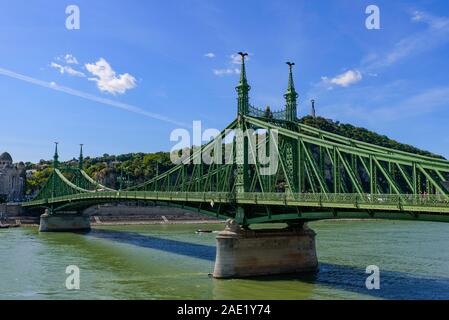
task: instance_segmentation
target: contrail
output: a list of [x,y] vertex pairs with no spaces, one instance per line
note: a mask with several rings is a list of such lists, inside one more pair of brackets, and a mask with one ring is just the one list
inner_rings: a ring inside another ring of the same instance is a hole
[[105,98],[100,97],[71,88],[59,85],[53,82],[49,82],[41,80],[21,74],[2,68],[0,68],[0,74],[5,76],[30,83],[36,85],[64,93],[81,98],[124,110],[130,112],[143,115],[151,118],[163,121],[169,123],[174,124],[178,126],[190,128],[192,126],[169,118],[163,115],[151,112],[146,111],[139,107],[115,101]]

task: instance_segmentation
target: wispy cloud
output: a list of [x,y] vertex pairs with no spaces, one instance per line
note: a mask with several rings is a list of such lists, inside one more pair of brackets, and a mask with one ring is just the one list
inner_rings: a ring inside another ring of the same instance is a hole
[[434,49],[449,42],[449,17],[438,17],[422,11],[414,11],[411,15],[411,21],[415,23],[423,23],[427,25],[426,29],[407,36],[399,40],[393,48],[383,54],[378,55],[376,58],[367,61],[367,62],[362,68],[367,71],[377,70],[391,66],[410,56],[415,56]]
[[66,54],[64,57],[65,62],[68,64],[78,64],[78,60],[71,54]]
[[211,59],[214,58],[215,58],[216,55],[214,53],[210,52],[203,55],[206,57]]
[[148,117],[154,119],[163,121],[168,123],[187,128],[192,126],[181,122],[180,122],[160,114],[147,111],[139,107],[97,96],[74,89],[56,84],[55,82],[48,82],[8,70],[0,67],[0,74],[12,78],[46,88],[61,92],[95,102],[130,112]]
[[435,29],[443,29],[449,27],[449,18],[445,17],[438,17],[423,11],[414,11],[412,14],[411,20],[415,22],[422,22],[427,24],[431,27]]
[[[241,59],[242,59],[240,55],[235,53],[230,55],[231,62],[232,64],[236,64],[240,65],[242,61]],[[250,61],[251,59],[252,54],[250,53],[245,57],[245,61]]]
[[68,54],[62,55],[61,55],[57,57],[56,58],[57,61],[62,62],[66,64],[71,64],[75,65],[79,64],[77,58],[72,54],[66,53]]
[[69,66],[65,66],[52,62],[49,66],[57,70],[62,74],[67,74],[71,76],[81,77],[85,77],[85,74],[82,72],[76,70]]
[[[379,87],[367,87],[355,92],[342,92],[341,95],[323,96],[323,99],[335,102],[324,106],[320,109],[320,113],[335,119],[347,119],[358,120],[376,126],[380,118],[383,123],[419,117],[449,107],[449,86],[437,87],[429,88],[410,96],[400,99],[404,95],[400,92],[409,85],[400,82],[389,83]],[[367,96],[371,96],[370,101],[363,98]]]
[[[241,56],[237,54],[232,54],[229,56],[229,60],[226,67],[225,68],[213,69],[212,72],[217,76],[236,75],[240,74],[240,69],[235,67],[235,65],[240,64],[241,64]],[[251,58],[247,55],[246,59],[247,61]]]
[[334,77],[323,76],[320,83],[317,84],[318,87],[332,88],[332,85],[347,87],[362,80],[364,75],[373,76],[378,76],[379,72],[388,67],[392,66],[409,57],[418,55],[436,48],[449,42],[449,18],[435,16],[423,11],[415,11],[411,13],[410,20],[415,23],[424,23],[428,27],[424,30],[408,35],[401,39],[391,48],[382,53],[371,53],[360,60],[359,66]]
[[133,76],[128,73],[117,75],[108,62],[105,59],[101,58],[94,64],[86,64],[85,67],[94,77],[88,79],[95,82],[100,91],[110,93],[114,95],[118,93],[123,95],[126,91],[136,87],[137,82],[134,76]]
[[77,65],[78,61],[75,56],[71,54],[67,54],[65,55],[56,57],[56,61],[59,63],[53,62],[50,63],[50,67],[57,70],[62,74],[66,74],[71,76],[80,77],[85,77],[85,74],[82,72],[74,69],[71,65]]
[[[241,56],[238,54],[231,54],[230,59],[231,59],[231,63],[234,64],[240,64],[241,62]],[[248,60],[249,60],[248,56],[247,59]]]
[[415,117],[430,113],[444,107],[447,108],[449,105],[449,87],[437,87],[435,88],[431,88],[410,97],[404,99],[393,105],[390,105],[378,108],[371,111],[367,110],[364,110],[367,119],[381,119],[384,121],[392,121],[405,118],[403,117]]
[[218,76],[231,75],[240,74],[240,70],[237,68],[227,68],[223,69],[213,69],[213,73]]

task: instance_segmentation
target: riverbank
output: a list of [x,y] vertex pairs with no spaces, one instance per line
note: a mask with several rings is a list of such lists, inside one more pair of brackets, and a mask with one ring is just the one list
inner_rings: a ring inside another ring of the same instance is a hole
[[160,225],[193,224],[224,224],[226,221],[218,220],[205,220],[201,219],[197,220],[186,220],[156,221],[141,220],[133,221],[102,221],[96,217],[92,218],[96,219],[93,223],[91,219],[91,225],[94,226],[120,225],[126,226],[127,225]]
[[[211,220],[202,218],[200,219],[174,219],[170,220],[166,218],[157,219],[145,217],[135,217],[123,216],[113,217],[116,219],[110,219],[110,217],[98,216],[91,216],[91,226],[126,226],[165,225],[183,225],[206,224],[216,225],[225,224],[225,220],[216,220],[218,219]],[[4,225],[9,225],[12,227],[39,227],[39,217],[28,217],[24,219],[23,217],[12,217],[4,221]],[[383,221],[380,219],[329,219],[327,220],[321,220],[322,223],[337,223],[354,222]]]
[[[91,226],[124,225],[159,225],[182,224],[220,224],[225,222],[212,217],[209,217],[199,213],[178,208],[150,206],[131,204],[119,204],[115,205],[104,205],[91,207],[83,212],[90,216]],[[1,223],[12,225],[19,225],[25,227],[34,227],[39,225],[40,218],[39,215],[30,215],[14,206],[15,210],[10,209],[11,206],[8,206],[9,210],[3,209]]]
[[[206,220],[202,219],[194,220],[170,220],[166,221],[162,220],[131,220],[109,221],[102,221],[101,217],[94,216],[91,219],[91,226],[122,226],[145,225],[181,225],[192,224],[224,224],[226,221],[218,220]],[[32,220],[29,219],[25,220],[17,219],[11,220],[15,223],[7,223],[1,226],[9,225],[11,227],[39,227],[39,219],[37,218]]]

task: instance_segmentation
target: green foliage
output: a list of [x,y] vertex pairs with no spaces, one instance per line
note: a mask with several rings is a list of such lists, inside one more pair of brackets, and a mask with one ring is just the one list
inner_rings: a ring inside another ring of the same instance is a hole
[[47,180],[50,175],[52,171],[52,167],[45,167],[47,168],[41,170],[37,169],[33,169],[35,170],[31,176],[27,178],[26,183],[26,188],[25,193],[29,195],[31,194],[35,194]]
[[[160,174],[173,167],[170,158],[169,153],[163,152],[155,153],[136,153],[124,154],[116,156],[105,154],[103,156],[92,158],[87,156],[84,160],[84,169],[87,174],[105,186],[117,189],[121,187],[125,188],[132,185],[141,183],[150,179],[156,176],[157,170]],[[31,176],[27,178],[27,194],[35,194],[46,181],[51,173],[52,167],[52,161],[41,160],[38,164],[27,164],[27,168],[35,170]],[[69,161],[61,163],[61,167],[68,166],[78,166],[78,160],[74,159]]]
[[344,124],[320,117],[313,118],[312,116],[307,116],[300,119],[300,123],[349,138],[393,149],[421,155],[444,159],[442,156],[433,154],[433,153],[419,149],[410,145],[400,143],[387,137],[368,130],[364,128],[356,127],[349,124]]

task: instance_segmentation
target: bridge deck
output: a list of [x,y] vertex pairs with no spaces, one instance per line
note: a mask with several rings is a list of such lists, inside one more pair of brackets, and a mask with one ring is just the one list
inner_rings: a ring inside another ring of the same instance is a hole
[[[348,211],[357,211],[350,214],[337,214],[336,218],[359,217],[370,217],[374,214],[376,218],[400,217],[394,213],[405,213],[409,215],[431,215],[435,217],[429,220],[449,221],[449,202],[444,196],[436,195],[385,195],[333,194],[321,194],[253,193],[245,193],[236,195],[232,193],[210,192],[162,192],[140,191],[115,191],[111,192],[96,192],[82,193],[29,202],[22,205],[26,207],[31,207],[51,205],[66,205],[68,209],[71,203],[76,204],[84,202],[94,202],[149,201],[182,204],[202,203],[210,207],[220,204],[278,206],[309,209],[315,212],[294,214],[295,218],[312,219],[310,220],[332,218],[336,213],[329,214],[329,212],[341,210]],[[260,221],[266,222],[267,217],[260,217]],[[283,215],[279,215],[276,219],[281,221]],[[292,218],[289,214],[288,219]]]

